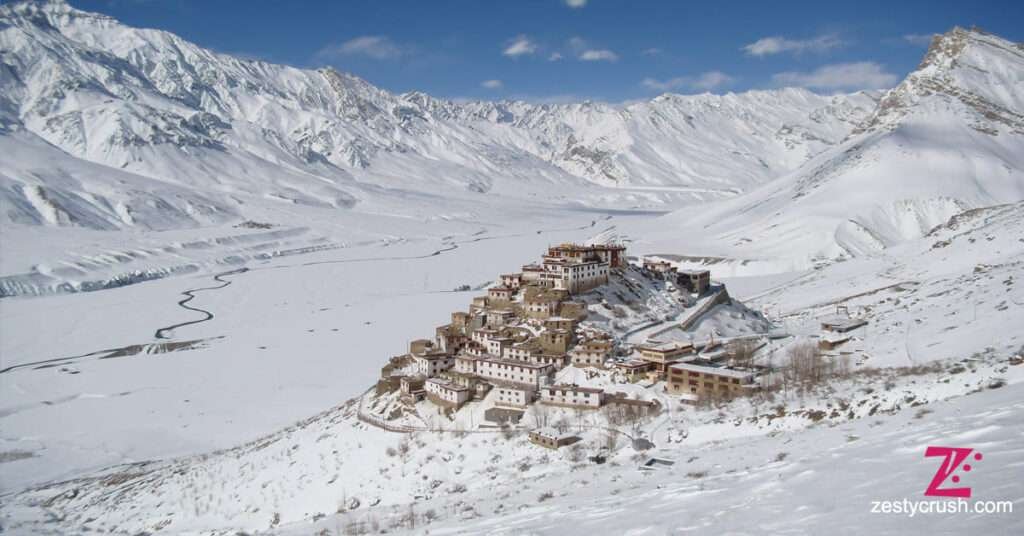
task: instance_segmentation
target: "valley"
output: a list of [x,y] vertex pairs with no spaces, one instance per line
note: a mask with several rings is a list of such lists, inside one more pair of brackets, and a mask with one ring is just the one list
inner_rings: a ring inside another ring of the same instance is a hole
[[830,531],[1019,533],[1024,527],[1020,512],[904,516],[872,513],[873,502],[919,500],[940,462],[923,454],[928,446],[972,447],[986,456],[968,476],[975,503],[1020,506],[1020,393],[1024,372],[1024,45],[971,27],[935,35],[918,66],[890,89],[821,93],[790,87],[654,97],[618,103],[438,98],[418,91],[390,92],[334,67],[298,68],[209,50],[166,31],[140,28],[54,0],[24,0],[0,4],[0,531],[13,534],[670,534],[716,532],[817,533]]

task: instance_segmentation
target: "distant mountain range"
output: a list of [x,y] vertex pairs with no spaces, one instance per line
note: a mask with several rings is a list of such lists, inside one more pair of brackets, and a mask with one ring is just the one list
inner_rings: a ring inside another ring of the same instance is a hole
[[173,228],[247,217],[247,202],[252,198],[348,209],[387,194],[381,188],[479,198],[483,192],[515,197],[559,187],[584,191],[593,186],[669,187],[685,200],[696,201],[729,197],[790,171],[842,140],[874,111],[879,95],[864,93],[826,97],[800,89],[694,96],[667,95],[624,106],[589,102],[559,105],[518,102],[452,102],[417,92],[395,95],[334,69],[306,70],[232,57],[206,50],[164,31],[129,28],[108,17],[76,10],[60,0],[19,2],[0,6],[0,150],[13,157],[0,164],[6,220],[20,223],[115,228]]
[[268,203],[348,211],[375,210],[402,211],[417,198],[487,204],[493,201],[635,208],[671,208],[703,202],[701,210],[685,208],[658,223],[702,229],[702,251],[754,255],[785,255],[796,251],[801,258],[828,260],[875,250],[922,234],[960,211],[1024,199],[1024,51],[1022,45],[974,30],[955,29],[936,38],[919,68],[889,92],[826,96],[792,88],[721,95],[663,95],[647,101],[618,105],[588,102],[556,105],[519,102],[454,102],[420,93],[390,94],[357,77],[331,69],[305,70],[211,52],[164,31],[130,28],[109,17],[76,10],[60,0],[15,2],[0,7],[0,193],[5,223],[74,227],[168,229],[263,218]]
[[787,258],[799,263],[835,260],[882,250],[906,240],[920,237],[964,211],[1024,200],[1024,46],[980,31],[957,28],[935,39],[919,67],[900,84],[883,95],[876,109],[841,143],[818,154],[796,170],[736,198],[704,207],[702,211],[682,210],[659,221],[660,227],[701,229],[696,235],[709,237],[698,250],[736,258]]

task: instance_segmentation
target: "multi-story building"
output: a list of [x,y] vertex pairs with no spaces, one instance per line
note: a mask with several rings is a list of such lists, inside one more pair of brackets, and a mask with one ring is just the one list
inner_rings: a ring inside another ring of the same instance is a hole
[[549,364],[538,364],[494,357],[485,356],[479,358],[476,363],[476,374],[484,378],[502,382],[538,386],[547,383],[555,368]]
[[559,304],[567,298],[567,292],[553,289],[533,288],[528,288],[523,303],[523,309],[526,316],[530,318],[541,319],[545,319],[557,315],[559,308]]
[[688,292],[696,294],[703,294],[710,288],[710,272],[707,270],[679,270],[677,276],[677,283],[680,287],[685,288]]
[[551,286],[556,289],[565,290],[572,294],[582,293],[607,283],[609,274],[609,264],[600,260],[584,261],[578,262],[556,257],[545,257],[544,264],[545,272],[544,277],[551,282]]
[[433,402],[450,407],[458,408],[470,399],[472,392],[470,388],[439,378],[429,378],[424,383],[424,389],[427,393],[427,397]]
[[688,342],[672,341],[668,342],[651,342],[636,347],[640,353],[640,359],[648,362],[653,365],[653,369],[660,373],[665,374],[668,370],[669,365],[688,359],[696,359],[696,355],[692,343]]
[[689,394],[701,397],[718,397],[727,398],[748,392],[755,387],[755,372],[748,370],[743,370],[714,364],[710,362],[687,362],[671,365],[669,369],[667,391],[673,394]]
[[514,288],[503,286],[498,286],[496,287],[491,287],[488,291],[488,296],[489,302],[502,302],[506,303],[510,301],[515,293]]
[[535,397],[535,389],[529,386],[510,384],[496,384],[493,390],[493,399],[495,404],[499,406],[522,408],[526,407],[534,401]]
[[614,346],[613,341],[609,338],[592,338],[583,341],[572,349],[569,353],[571,364],[578,366],[595,366],[599,367],[603,365],[605,361],[611,357]]
[[575,385],[551,385],[540,388],[540,401],[547,404],[571,407],[575,407],[593,409],[599,408],[602,404],[604,400],[604,393],[603,389],[583,387]]
[[454,364],[454,357],[443,351],[434,351],[421,354],[412,354],[412,358],[416,366],[416,371],[420,374],[428,378],[437,376],[437,375],[450,369]]
[[500,309],[488,309],[486,312],[486,325],[495,328],[499,328],[514,321],[516,318],[516,313],[511,309],[504,308]]
[[512,273],[510,274],[501,274],[500,278],[501,286],[507,287],[513,289],[518,289],[521,287],[523,280],[523,273]]
[[613,244],[585,245],[566,243],[557,246],[549,247],[547,255],[549,257],[562,258],[577,261],[584,261],[593,259],[607,264],[613,268],[618,268],[622,266],[625,246]]

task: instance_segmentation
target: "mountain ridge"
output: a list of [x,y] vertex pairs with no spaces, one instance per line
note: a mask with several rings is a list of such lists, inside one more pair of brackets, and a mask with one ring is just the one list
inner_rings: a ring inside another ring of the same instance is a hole
[[[219,205],[217,212],[241,219],[246,211],[228,197],[209,190],[209,181],[234,193],[342,209],[356,207],[375,196],[366,183],[404,190],[451,189],[470,198],[482,192],[518,197],[522,190],[542,191],[549,184],[578,191],[574,196],[587,198],[593,187],[654,186],[696,190],[675,195],[646,193],[638,203],[694,202],[730,196],[796,168],[812,156],[841,141],[873,109],[876,96],[866,93],[826,97],[795,88],[720,95],[662,95],[646,101],[622,105],[586,102],[560,105],[511,101],[458,103],[417,92],[391,94],[356,76],[329,68],[309,70],[238,58],[204,49],[166,31],[128,28],[110,17],[78,11],[61,0],[30,1],[0,6],[3,67],[7,72],[0,112],[5,131],[23,130],[74,157],[203,192],[202,212]],[[16,165],[6,172],[6,197],[12,206],[28,207],[25,185],[48,189],[67,177],[27,182],[25,168]],[[140,201],[82,183],[50,197],[100,198],[98,205],[131,207]],[[37,223],[40,216],[27,207],[10,220]],[[210,223],[181,221],[170,226]],[[109,223],[121,227],[122,219],[110,218]]]

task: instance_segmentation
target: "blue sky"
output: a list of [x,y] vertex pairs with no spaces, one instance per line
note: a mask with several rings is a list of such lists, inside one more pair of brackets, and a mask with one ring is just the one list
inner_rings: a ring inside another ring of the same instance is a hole
[[130,25],[165,29],[214,50],[302,67],[331,66],[354,73],[385,89],[398,92],[417,90],[449,98],[522,98],[539,102],[593,99],[614,102],[649,97],[668,91],[680,93],[723,92],[797,84],[824,93],[894,85],[919,62],[931,34],[971,24],[1015,41],[1024,41],[1024,1],[966,2],[938,1],[756,2],[603,0],[445,1],[383,0],[315,1],[69,0],[77,8],[109,14]]

